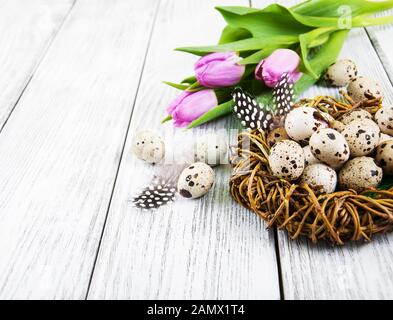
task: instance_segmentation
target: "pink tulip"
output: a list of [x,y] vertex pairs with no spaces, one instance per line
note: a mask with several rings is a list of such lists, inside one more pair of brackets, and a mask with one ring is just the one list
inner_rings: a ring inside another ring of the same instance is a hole
[[236,85],[241,79],[245,71],[245,66],[238,63],[241,58],[234,52],[219,52],[213,53],[204,56],[197,61],[194,67],[197,80],[202,86],[210,88],[228,87]]
[[288,49],[276,49],[270,56],[263,60],[259,63],[255,70],[255,75],[256,79],[263,81],[268,87],[274,88],[277,83],[280,79],[283,73],[288,73],[290,77],[290,81],[293,83],[297,81],[301,76],[302,74],[298,71],[298,67],[300,63],[300,58],[297,53],[292,50]]
[[188,126],[191,122],[195,120],[208,111],[218,105],[218,101],[214,90],[207,89],[202,91],[192,92],[184,91],[171,103],[167,109],[167,112],[171,115],[173,120],[176,127],[183,127]]

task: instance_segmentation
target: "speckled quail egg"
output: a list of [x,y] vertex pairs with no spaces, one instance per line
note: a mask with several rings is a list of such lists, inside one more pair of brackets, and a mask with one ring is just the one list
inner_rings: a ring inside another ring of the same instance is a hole
[[289,180],[294,180],[300,177],[304,169],[305,163],[304,155],[302,147],[297,143],[293,141],[289,140],[282,140],[273,146],[273,147],[270,151],[269,159],[269,164],[272,171],[275,176]]
[[393,140],[389,140],[384,142],[377,148],[376,159],[377,164],[383,169],[384,173],[388,175],[392,175],[393,173]]
[[164,158],[165,154],[165,145],[162,139],[158,135],[153,132],[147,131],[143,131],[138,133],[133,137],[132,144],[132,151],[136,157],[149,163],[154,164],[160,162]]
[[344,125],[346,125],[355,120],[367,119],[371,120],[372,119],[372,115],[367,111],[363,109],[353,109],[343,114],[343,115],[340,120]]
[[331,193],[335,191],[337,183],[337,175],[335,171],[328,166],[323,164],[316,164],[310,165],[305,168],[303,173],[301,177],[301,183],[307,183],[310,187],[314,188],[320,188],[319,190],[324,193]]
[[269,132],[267,137],[267,141],[270,147],[271,146],[272,146],[278,142],[284,140],[289,139],[289,137],[284,127],[278,127]]
[[393,107],[384,107],[382,108],[376,112],[375,116],[375,120],[379,127],[381,131],[382,132],[386,134],[393,135]]
[[314,164],[320,163],[320,161],[312,154],[310,146],[309,145],[304,147],[303,146],[303,150],[305,159],[305,166],[308,166]]
[[322,117],[320,112],[315,109],[311,107],[306,107],[305,106],[296,108],[289,112],[285,120],[285,129],[290,138],[300,143],[304,144],[308,142],[312,134],[320,128],[324,128],[328,127],[327,121]]
[[215,166],[221,163],[227,163],[226,159],[228,148],[227,142],[223,135],[215,134],[206,134],[198,139],[195,143],[193,148],[194,154],[194,162],[203,162],[208,164],[211,166]]
[[325,75],[325,79],[329,85],[340,87],[347,86],[351,80],[356,79],[358,73],[357,68],[354,62],[348,59],[342,59],[337,61],[329,67]]
[[348,143],[350,150],[352,156],[362,156],[370,154],[377,146],[379,141],[379,136],[380,130],[376,123],[371,120],[367,119],[362,119],[350,122],[342,133],[344,137]]
[[381,86],[375,81],[371,79],[364,77],[359,77],[349,83],[347,91],[349,96],[356,102],[360,102],[365,99],[376,98],[383,98],[383,91]]
[[369,157],[361,156],[363,157],[358,157],[351,160],[346,163],[339,173],[339,184],[341,189],[344,190],[352,189],[359,192],[367,188],[372,188],[378,186],[382,179],[383,174],[381,168],[377,166],[373,158]]
[[389,135],[382,133],[380,133],[379,142],[378,141],[378,146],[385,142],[389,140],[393,140],[393,137]]
[[214,184],[215,180],[215,175],[213,170],[210,166],[205,163],[199,162],[192,164],[183,170],[179,177],[177,186],[179,194],[184,197],[193,199],[198,198],[204,195],[211,189]]
[[349,159],[350,153],[348,144],[343,135],[337,131],[333,129],[329,128],[325,128],[319,130],[312,135],[310,141],[310,147],[311,151],[316,158],[322,162],[326,163],[331,167],[335,169],[339,168]]

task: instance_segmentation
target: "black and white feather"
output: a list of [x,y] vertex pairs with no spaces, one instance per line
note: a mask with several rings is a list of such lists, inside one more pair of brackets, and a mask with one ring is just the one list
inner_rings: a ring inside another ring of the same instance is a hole
[[273,90],[273,101],[275,105],[274,111],[270,106],[266,106],[258,103],[254,97],[244,91],[240,88],[235,88],[232,94],[235,105],[234,106],[233,111],[244,127],[251,130],[256,129],[271,130],[276,122],[278,122],[292,109],[294,92],[293,85],[290,81],[290,76],[286,73],[284,73]]
[[290,78],[288,74],[284,73],[281,77],[279,81],[273,90],[273,101],[276,107],[275,116],[285,116],[293,107],[293,102],[294,92],[293,83],[290,82]]
[[176,185],[173,181],[157,176],[156,175],[150,185],[145,188],[135,197],[131,200],[135,207],[148,210],[156,209],[169,203],[175,201],[176,195]]
[[234,113],[239,119],[242,126],[248,129],[265,129],[263,130],[269,129],[273,121],[272,111],[267,109],[265,106],[257,102],[253,96],[244,91],[240,88],[236,88],[232,94],[235,105],[233,108]]

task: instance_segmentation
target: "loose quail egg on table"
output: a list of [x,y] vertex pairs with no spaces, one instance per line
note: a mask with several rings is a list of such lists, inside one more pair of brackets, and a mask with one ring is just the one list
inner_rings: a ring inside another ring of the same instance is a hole
[[315,157],[311,151],[311,149],[309,145],[308,145],[304,147],[303,146],[303,150],[305,159],[305,166],[309,166],[310,165],[320,163],[320,161]]
[[385,174],[389,175],[393,175],[393,140],[389,140],[384,142],[377,148],[376,159],[377,164],[382,168]]
[[393,135],[393,107],[384,107],[382,108],[376,112],[375,116],[375,120],[379,127],[382,133],[388,134],[389,135]]
[[200,138],[196,141],[193,148],[194,154],[194,162],[203,162],[209,164],[210,166],[214,166],[218,165],[224,161],[226,164],[226,159],[228,147],[226,140],[223,135],[215,134],[206,134]]
[[336,171],[331,168],[321,163],[316,163],[318,164],[313,164],[306,167],[301,177],[301,183],[307,183],[310,187],[314,188],[321,187],[320,191],[326,193],[331,193],[335,191],[337,183],[337,176]]
[[357,68],[354,62],[348,59],[343,59],[337,61],[329,67],[324,77],[328,84],[333,86],[342,87],[347,86],[351,80],[356,79],[358,73]]
[[291,180],[295,180],[300,177],[304,169],[305,161],[303,150],[301,146],[297,142],[289,140],[283,140],[272,146],[274,147],[270,150],[270,154],[268,159],[270,168],[275,176],[291,181]]
[[380,85],[374,80],[364,77],[358,77],[358,78],[350,82],[347,89],[348,95],[356,102],[360,102],[366,99],[375,98],[383,98],[383,91]]
[[311,107],[307,107],[303,106],[294,109],[287,114],[285,121],[285,129],[289,137],[297,142],[307,144],[312,134],[319,129],[328,127],[328,122],[321,116],[320,112],[315,109]]
[[346,163],[339,173],[339,184],[341,189],[344,190],[352,189],[359,192],[367,188],[374,188],[378,186],[382,179],[383,175],[382,169],[377,166],[373,158],[369,157],[361,156],[363,157],[358,157],[351,160]]
[[348,125],[351,122],[357,120],[367,119],[372,120],[372,115],[367,111],[363,109],[354,109],[349,111],[344,114],[343,115],[340,120],[344,125]]
[[177,187],[180,195],[186,198],[193,199],[198,198],[204,195],[211,189],[214,184],[215,180],[215,175],[213,170],[210,166],[205,163],[199,162],[192,164],[183,170],[179,177]]
[[335,169],[339,168],[349,159],[350,153],[349,146],[343,135],[337,131],[333,129],[329,128],[325,128],[319,130],[312,135],[310,141],[310,149],[312,153],[317,159]]
[[377,124],[371,120],[367,119],[362,119],[350,122],[342,133],[344,137],[348,143],[350,150],[352,156],[364,156],[369,154],[378,146],[380,130]]
[[132,142],[132,151],[136,157],[149,163],[154,164],[161,162],[165,155],[165,145],[162,139],[158,135],[153,132],[149,131],[141,131],[134,136]]

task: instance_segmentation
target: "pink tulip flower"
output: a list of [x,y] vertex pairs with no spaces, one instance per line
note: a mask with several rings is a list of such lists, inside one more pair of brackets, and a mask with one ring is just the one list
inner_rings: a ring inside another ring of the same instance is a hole
[[290,81],[293,83],[297,81],[301,76],[303,74],[298,71],[298,67],[300,63],[300,58],[296,52],[292,50],[288,49],[276,49],[270,56],[263,60],[259,63],[255,70],[255,75],[256,79],[263,81],[265,85],[269,87],[274,88],[277,83],[280,79],[283,73],[288,73],[290,77]]
[[173,120],[176,127],[183,127],[188,126],[191,122],[195,120],[208,111],[218,105],[217,97],[214,91],[210,89],[202,90],[201,91],[193,92],[184,91],[171,103],[167,109],[167,113],[171,115]]
[[238,64],[241,58],[235,52],[218,52],[205,55],[197,61],[194,67],[197,81],[203,86],[210,88],[228,87],[236,85],[241,79],[245,71],[245,66]]

